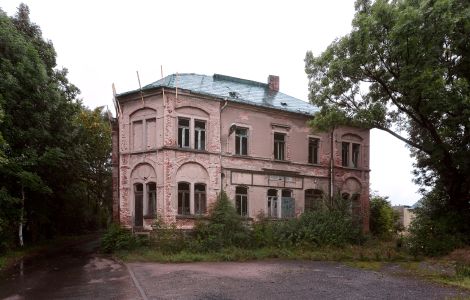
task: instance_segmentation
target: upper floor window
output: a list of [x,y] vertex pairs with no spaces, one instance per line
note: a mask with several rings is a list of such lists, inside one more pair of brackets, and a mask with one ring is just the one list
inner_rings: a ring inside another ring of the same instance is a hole
[[178,118],[178,143],[179,147],[184,148],[189,148],[190,146],[190,119],[184,118]]
[[285,134],[281,133],[274,133],[274,159],[279,160],[285,160]]
[[244,128],[236,128],[235,133],[235,153],[238,155],[248,155],[247,149],[248,145],[248,129]]
[[308,153],[308,162],[314,164],[318,164],[319,160],[318,158],[319,154],[319,139],[317,138],[309,138]]
[[132,149],[137,151],[142,150],[152,149],[156,147],[156,118],[149,118],[147,119],[143,119],[132,122]]
[[205,150],[206,136],[206,122],[204,121],[199,120],[195,120],[194,125],[194,148],[198,150]]
[[358,168],[359,166],[360,148],[360,144],[347,142],[342,142],[342,166],[349,167]]
[[235,195],[236,209],[238,214],[242,216],[248,216],[248,210],[247,206],[248,202],[247,193],[247,188],[242,186],[237,186],[236,189]]

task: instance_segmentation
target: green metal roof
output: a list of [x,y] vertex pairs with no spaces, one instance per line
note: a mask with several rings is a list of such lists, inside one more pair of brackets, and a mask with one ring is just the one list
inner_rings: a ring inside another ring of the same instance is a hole
[[[191,91],[192,93],[210,96],[234,102],[266,107],[286,111],[308,115],[312,115],[320,110],[319,108],[309,103],[282,93],[270,90],[268,84],[249,80],[217,74],[211,76],[189,73],[185,74],[172,74],[143,87],[142,91],[150,90],[158,88],[177,88]],[[135,90],[119,94],[118,97],[138,92],[140,90]]]

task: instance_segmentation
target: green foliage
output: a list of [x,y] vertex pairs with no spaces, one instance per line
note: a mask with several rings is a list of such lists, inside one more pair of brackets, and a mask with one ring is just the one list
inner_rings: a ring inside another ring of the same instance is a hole
[[133,235],[130,231],[123,228],[116,224],[111,224],[106,232],[103,236],[101,240],[101,250],[106,253],[111,253],[118,250],[131,250],[140,247],[144,246],[148,243],[145,238],[140,237]]
[[175,223],[168,224],[164,222],[158,215],[153,225],[153,231],[151,235],[151,244],[152,248],[156,249],[166,254],[169,253],[177,253],[183,250],[188,247],[189,241],[182,230],[178,230]]
[[[80,90],[67,80],[67,69],[56,69],[56,54],[51,42],[43,39],[40,28],[29,20],[29,9],[25,4],[21,4],[16,15],[10,18],[0,9],[0,191],[0,236],[2,245],[13,248],[16,243],[15,233],[23,219],[26,243],[31,243],[60,234],[77,233],[102,227],[109,217],[111,208],[111,174],[110,163],[111,143],[110,126],[106,116],[100,108],[91,111],[83,106],[77,98]],[[0,253],[5,246],[0,246]]]
[[447,207],[444,194],[440,191],[431,191],[420,201],[420,205],[414,211],[416,216],[409,228],[410,235],[405,239],[406,246],[413,255],[425,255],[434,256],[446,254],[455,249],[469,242],[470,237],[462,234],[459,230],[464,226],[470,226],[470,224],[461,224],[464,220],[461,214],[452,210]]
[[393,135],[409,145],[416,160],[415,173],[417,182],[427,187],[431,186],[444,192],[446,204],[462,221],[454,231],[470,236],[470,232],[465,224],[470,224],[470,105],[470,45],[467,40],[470,35],[470,2],[457,0],[415,1],[357,0],[351,33],[332,42],[323,53],[317,56],[308,51],[305,60],[306,72],[309,79],[310,100],[321,108],[311,123],[314,128],[324,130],[341,125],[352,125],[367,128],[377,128]]
[[248,247],[250,243],[249,233],[248,229],[243,223],[241,218],[237,213],[233,205],[224,190],[220,192],[217,200],[210,209],[208,220],[200,220],[196,225],[195,230],[196,243],[192,246],[197,249],[204,250],[218,250],[224,248],[233,246],[242,247]]
[[275,221],[262,218],[253,225],[253,234],[256,244],[261,247],[295,247],[299,246],[316,247],[330,246],[343,247],[349,244],[360,243],[363,238],[360,228],[354,224],[351,215],[339,210],[324,209],[316,211],[303,213],[300,217],[295,219]]
[[390,203],[387,199],[389,197],[382,197],[378,195],[373,195],[370,199],[370,217],[369,221],[371,233],[379,237],[388,238],[392,236],[395,232],[396,224],[398,217],[397,213],[393,210]]

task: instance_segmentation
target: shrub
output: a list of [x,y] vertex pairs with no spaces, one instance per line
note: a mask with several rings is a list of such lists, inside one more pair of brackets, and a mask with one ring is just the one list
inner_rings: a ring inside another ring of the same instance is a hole
[[203,251],[218,250],[222,248],[235,246],[240,247],[246,247],[250,245],[250,240],[248,228],[243,223],[242,219],[237,213],[225,191],[221,191],[216,202],[211,207],[208,219],[197,222],[194,232],[196,240],[192,246],[197,250],[205,250]]
[[160,217],[157,217],[153,226],[154,230],[151,236],[151,241],[152,247],[156,248],[164,253],[169,253],[173,254],[182,251],[186,247],[188,243],[182,230],[178,230],[175,223],[168,224],[163,221]]
[[398,216],[394,211],[387,197],[382,197],[377,195],[373,195],[370,200],[370,230],[373,235],[383,238],[388,238],[392,236],[395,232],[395,226]]
[[106,253],[111,253],[118,250],[131,250],[136,248],[142,246],[146,245],[146,241],[144,238],[133,235],[130,231],[123,228],[116,224],[111,224],[107,231],[103,236],[101,240],[101,250]]
[[420,206],[415,209],[415,218],[411,224],[409,230],[410,235],[405,240],[406,245],[411,254],[416,255],[423,255],[434,256],[446,254],[459,247],[469,242],[469,237],[464,235],[460,230],[464,227],[470,224],[461,224],[465,221],[461,214],[448,209],[443,194],[436,190],[432,190],[420,202]]

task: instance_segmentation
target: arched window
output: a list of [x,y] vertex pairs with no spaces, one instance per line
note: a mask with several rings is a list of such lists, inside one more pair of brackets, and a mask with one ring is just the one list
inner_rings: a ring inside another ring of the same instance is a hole
[[147,200],[147,208],[146,215],[149,216],[154,216],[156,213],[156,183],[154,182],[150,182],[146,184]]
[[138,227],[143,226],[143,184],[141,183],[137,183],[135,184],[134,185],[134,226]]
[[248,210],[247,206],[248,202],[247,195],[247,188],[242,186],[237,186],[236,189],[235,195],[236,209],[239,215],[244,216],[248,216]]
[[268,217],[273,218],[277,218],[278,216],[278,191],[275,189],[269,189],[267,193],[268,203]]
[[194,187],[194,208],[195,212],[194,213],[198,215],[201,215],[206,213],[206,185],[201,183],[197,183]]
[[305,190],[305,197],[304,210],[305,212],[317,210],[321,209],[321,208],[323,204],[323,193],[321,190],[315,189],[309,189]]
[[179,182],[178,185],[178,214],[181,215],[189,215],[190,213],[190,184],[186,182]]
[[353,216],[357,217],[361,215],[361,207],[360,198],[360,194],[356,193],[353,193],[351,197],[351,211]]

